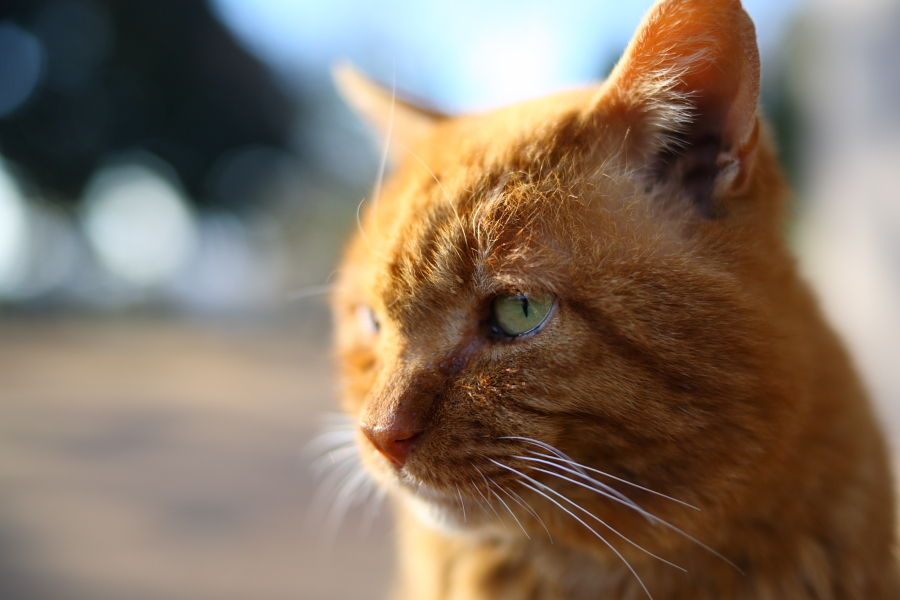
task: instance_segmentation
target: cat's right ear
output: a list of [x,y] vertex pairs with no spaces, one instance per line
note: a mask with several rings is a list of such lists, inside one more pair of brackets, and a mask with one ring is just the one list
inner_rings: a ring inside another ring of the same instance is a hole
[[660,0],[648,13],[618,65],[610,75],[601,104],[624,120],[633,147],[648,160],[659,179],[678,184],[693,200],[703,214],[715,216],[720,197],[741,193],[747,183],[759,141],[758,105],[760,82],[760,64],[754,26],[739,0]]
[[442,113],[422,107],[397,97],[395,92],[382,86],[368,78],[347,62],[335,66],[332,72],[335,85],[343,98],[369,125],[379,136],[388,141],[388,151],[395,156],[402,153],[402,148],[411,146],[420,138],[429,133],[437,123],[447,117]]

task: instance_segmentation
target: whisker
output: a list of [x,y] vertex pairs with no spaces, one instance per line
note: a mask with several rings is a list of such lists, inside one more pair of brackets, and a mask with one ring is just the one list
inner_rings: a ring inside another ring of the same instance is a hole
[[366,536],[371,530],[372,525],[375,520],[380,514],[383,503],[386,496],[386,491],[380,486],[373,484],[367,486],[366,495],[362,500],[365,505],[363,516],[359,529],[359,533]]
[[[652,600],[652,596],[643,581],[631,565],[617,549],[597,531],[580,518],[557,501],[541,490],[531,485],[525,481],[518,480],[516,481],[522,485],[547,499],[576,520],[590,531],[608,547],[613,552],[620,558],[629,570],[635,577],[649,598]],[[500,467],[507,469],[523,478],[547,489],[551,489],[513,468],[493,460],[489,459]]]
[[[486,514],[488,514],[488,509],[482,501],[477,498],[472,498],[476,503],[482,510]],[[469,479],[468,484],[476,490],[484,499],[484,495],[478,490],[477,486]],[[486,497],[485,500],[486,502]]]
[[552,454],[560,458],[567,460],[572,460],[571,458],[553,446],[545,442],[532,438],[517,436],[503,436],[498,439],[509,439],[522,441],[536,445],[548,451]]
[[[744,573],[737,565],[717,551],[712,548],[681,529],[673,525],[667,521],[643,509],[632,502],[629,505],[649,520],[666,527],[698,545],[722,560],[734,568],[743,575]],[[692,508],[697,508],[673,498],[648,490],[646,490]],[[555,473],[551,473],[535,468],[536,469],[568,480],[578,485],[583,485],[578,482]],[[603,472],[583,465],[578,465],[584,468],[603,474]],[[571,470],[558,464],[558,467],[570,472]],[[586,478],[592,481],[596,481],[589,477]],[[527,457],[519,457],[527,460]],[[599,493],[603,493],[598,490],[594,490]],[[630,482],[623,481],[625,484]]]
[[[499,494],[495,493],[494,492],[494,496],[500,501],[510,514],[519,526],[523,532],[527,539],[531,539],[530,536],[524,527],[508,504],[507,504]],[[486,478],[486,482],[489,486],[490,491],[490,484],[492,484],[498,489],[502,491],[502,487],[490,478]]]
[[357,449],[353,446],[346,446],[348,447],[339,448],[325,453],[310,464],[310,468],[313,470],[317,477],[322,476],[328,469],[336,468],[340,465],[356,461],[358,454]]
[[533,455],[560,460],[563,460],[581,469],[587,470],[620,482],[630,486],[647,492],[674,502],[701,512],[700,508],[678,499],[634,483],[598,469],[581,464],[567,457],[564,459],[558,456],[546,455],[531,451]]
[[[332,468],[323,476],[318,488],[314,501],[320,499],[319,496],[326,496],[331,497],[335,495],[342,482],[352,475],[356,470],[362,468],[361,464],[356,460],[351,457],[346,459],[329,466]],[[327,503],[326,498],[321,498],[323,503]]]
[[[650,521],[657,519],[653,515],[643,509],[632,500],[620,492],[587,476],[588,481],[594,484],[593,486],[582,483],[555,473],[551,473],[537,467],[530,467],[536,470],[559,476],[577,485],[596,492],[601,495],[635,510],[643,515],[651,517]],[[550,461],[544,460],[537,458],[522,456],[512,456],[515,458],[531,462],[536,462],[561,469],[566,472],[581,476],[584,476],[581,472]]]
[[371,242],[362,225],[360,213],[363,205],[366,200],[364,196],[360,201],[357,207],[356,212],[356,218],[357,228],[360,235],[364,240],[369,248],[373,249]]
[[335,435],[312,442],[305,449],[306,454],[314,456],[313,460],[318,461],[327,458],[331,455],[341,456],[349,452],[357,452],[354,440],[346,440],[346,436],[340,436],[336,434]]
[[351,507],[361,504],[366,506],[360,526],[361,531],[369,528],[383,501],[384,492],[369,476],[361,462],[357,446],[354,441],[356,428],[353,418],[343,413],[330,413],[324,416],[326,430],[314,438],[304,448],[303,454],[315,457],[310,465],[320,481],[307,510],[304,528],[308,531],[317,533],[321,541],[328,546],[333,546],[341,525]]
[[347,454],[359,454],[359,452],[354,441],[346,441],[339,444],[336,444],[329,448],[322,450],[314,460],[321,460],[325,458],[331,458],[333,461]]
[[359,502],[362,491],[373,484],[367,473],[361,466],[350,474],[341,486],[334,501],[328,512],[323,529],[324,539],[329,545],[333,545],[340,527],[350,507]]
[[356,444],[354,440],[350,439],[348,440],[346,435],[340,435],[337,431],[333,434],[326,438],[324,437],[307,447],[307,451],[317,451],[317,446],[321,448],[315,455],[317,460],[335,453],[344,454],[350,449],[356,453]]
[[[483,494],[476,484],[473,486],[475,489],[484,499],[487,505],[496,516],[499,521],[506,527],[506,523],[505,522],[500,515],[493,506],[487,496]],[[491,493],[489,483],[488,485],[487,480],[482,472],[478,468],[473,466],[480,476],[484,479],[488,493],[489,494]]]
[[[542,456],[546,458],[558,459],[567,463],[579,470],[587,470],[620,482],[633,487],[664,498],[698,511],[702,509],[683,501],[640,485],[591,467],[579,463],[561,451],[551,445],[536,439],[518,436],[507,436],[499,439],[514,439],[527,442],[538,446],[550,452],[553,456],[544,455],[539,453],[531,452],[537,456]],[[587,478],[596,481],[592,478]]]
[[346,447],[355,443],[354,431],[347,429],[332,427],[328,430],[318,435],[307,443],[303,448],[303,452],[306,456],[313,457],[319,457],[333,450]]
[[352,416],[342,412],[327,412],[320,415],[318,420],[323,430],[322,432],[315,436],[314,440],[332,434],[339,433],[350,434],[355,428],[355,422]]
[[465,503],[462,497],[460,488],[458,484],[456,484],[457,493],[459,500],[460,507],[463,513],[464,523],[467,522],[467,517],[465,507]]
[[553,544],[553,540],[549,530],[543,520],[535,510],[518,494],[512,490],[508,490],[502,486],[498,488],[505,493],[531,514],[542,526],[545,530],[547,534],[551,544]]
[[311,466],[319,476],[331,465],[341,463],[347,460],[351,460],[358,455],[354,440],[354,428],[350,419],[342,415],[339,421],[335,415],[330,415],[331,424],[326,425],[327,430],[316,436],[303,448],[303,454],[311,458]]
[[319,490],[334,490],[345,477],[351,472],[357,468],[361,468],[361,465],[354,455],[348,455],[341,460],[337,461],[330,465],[325,465],[328,469],[323,468],[317,476],[322,477]]
[[[535,439],[522,437],[509,437],[501,439],[516,439],[532,443],[551,452],[553,456],[541,454],[533,451],[528,452],[535,455],[562,461],[572,466],[578,475],[594,483],[603,488],[606,492],[615,496],[624,502],[637,507],[637,505],[629,498],[617,490],[587,475],[583,470],[590,468],[582,465],[561,451],[550,445]],[[632,485],[637,485],[624,480],[620,480],[624,483]],[[537,460],[523,457],[526,460]],[[601,474],[605,474],[604,473],[597,471]]]
[[329,472],[326,478],[319,484],[307,510],[304,522],[304,529],[318,537],[321,542],[328,546],[332,546],[337,529],[333,526],[325,527],[325,523],[331,525],[337,516],[333,513],[336,509],[334,500],[362,468],[358,463],[349,462],[342,464],[339,468]]
[[[650,489],[617,477],[596,469],[582,465],[551,445],[536,439],[519,436],[505,436],[497,439],[511,439],[518,440],[533,444],[550,452],[553,456],[530,452],[536,455],[564,462],[579,471],[579,475],[591,481],[597,481],[581,471],[588,470],[665,498],[699,511],[699,508],[677,499],[665,495]],[[638,507],[637,510],[641,511],[645,516],[677,533],[685,538],[701,547],[728,564],[741,574],[746,574],[736,564],[720,553],[688,533],[666,521]],[[565,470],[571,472],[568,468],[559,466]],[[600,486],[604,484],[597,482]]]
[[[630,544],[649,555],[686,573],[685,569],[653,553],[637,544],[610,525],[566,496],[550,487],[543,484],[539,484],[555,495],[563,499],[600,523],[614,533]],[[575,484],[584,487],[593,491],[598,491],[586,485],[554,472],[535,467],[530,467],[535,470],[558,477]],[[646,514],[640,508],[628,505],[632,508],[636,508],[642,515]],[[537,485],[538,481],[532,479]]]
[[333,413],[323,416],[323,431],[314,437],[305,447],[305,452],[315,451],[319,449],[327,449],[353,440],[355,428],[350,417],[339,413]]

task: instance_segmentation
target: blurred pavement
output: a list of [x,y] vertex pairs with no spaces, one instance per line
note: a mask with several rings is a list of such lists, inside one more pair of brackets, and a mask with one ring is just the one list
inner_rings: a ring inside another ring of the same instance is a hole
[[222,327],[161,319],[125,320],[43,320],[0,320],[0,598],[12,600],[199,600],[208,599],[329,600],[384,597],[390,574],[389,526],[380,520],[365,534],[359,533],[358,520],[351,514],[330,550],[304,523],[315,483],[302,449],[319,426],[319,414],[334,409],[334,383],[327,340],[282,325]]

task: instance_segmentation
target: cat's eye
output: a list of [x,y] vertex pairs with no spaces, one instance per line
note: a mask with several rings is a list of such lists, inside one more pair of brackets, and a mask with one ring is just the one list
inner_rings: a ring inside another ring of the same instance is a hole
[[367,334],[372,335],[377,334],[380,330],[381,326],[376,314],[369,306],[362,305],[357,307],[356,314],[358,323],[361,330]]
[[492,303],[492,314],[496,329],[505,336],[516,337],[532,332],[540,328],[548,318],[556,300],[555,296],[549,294],[528,296],[511,294],[497,296]]

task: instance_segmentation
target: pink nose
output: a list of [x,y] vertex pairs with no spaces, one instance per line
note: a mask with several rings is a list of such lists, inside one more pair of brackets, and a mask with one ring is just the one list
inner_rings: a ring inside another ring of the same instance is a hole
[[417,446],[424,432],[406,428],[393,426],[379,427],[373,427],[364,423],[359,426],[364,434],[378,451],[382,453],[398,470],[404,466],[409,456]]

